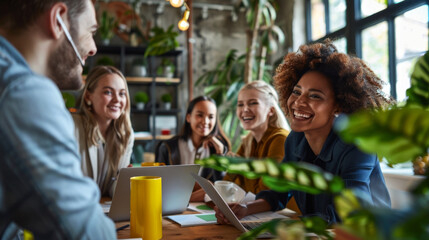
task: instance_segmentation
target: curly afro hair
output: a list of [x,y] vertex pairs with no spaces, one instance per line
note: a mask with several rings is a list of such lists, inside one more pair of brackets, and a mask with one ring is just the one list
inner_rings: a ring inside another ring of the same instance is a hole
[[294,87],[305,73],[311,71],[317,71],[327,76],[331,81],[334,89],[335,99],[342,113],[352,113],[361,109],[373,107],[383,107],[392,102],[391,98],[386,97],[382,91],[382,80],[360,59],[343,53],[339,53],[329,39],[322,43],[316,43],[309,45],[301,45],[298,52],[287,54],[284,58],[283,63],[278,66],[274,79],[274,85],[279,94],[279,99],[282,107],[287,115],[289,114],[287,107],[287,101]]

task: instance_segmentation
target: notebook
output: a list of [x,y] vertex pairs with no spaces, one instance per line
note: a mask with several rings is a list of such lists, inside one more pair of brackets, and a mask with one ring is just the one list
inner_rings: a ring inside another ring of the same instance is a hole
[[201,165],[192,164],[190,165],[174,165],[150,167],[142,167],[124,168],[120,169],[117,183],[108,215],[113,221],[126,221],[130,219],[130,178],[136,176],[160,176],[162,179],[162,214],[165,215],[176,214],[181,213],[186,210],[194,185],[195,181],[191,174],[191,173],[198,174]]
[[[271,216],[271,212],[263,213],[252,219],[246,218],[250,221],[241,222],[235,215],[226,202],[214,187],[211,182],[206,179],[201,177],[196,174],[191,174],[199,184],[209,196],[211,199],[233,226],[234,226],[241,231],[246,232],[250,230],[259,226],[263,223],[272,219],[268,219],[264,217],[258,217],[261,216]],[[274,236],[269,233],[265,233],[258,236],[258,238],[270,238]],[[286,218],[286,217],[273,213],[276,218]]]

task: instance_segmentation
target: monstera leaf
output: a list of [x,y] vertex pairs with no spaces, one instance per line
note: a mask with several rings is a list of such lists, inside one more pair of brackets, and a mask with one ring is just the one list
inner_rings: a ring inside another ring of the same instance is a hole
[[419,58],[414,67],[413,73],[411,75],[411,86],[406,93],[408,97],[407,101],[407,105],[418,106],[427,109],[429,108],[429,53],[427,52],[424,56]]
[[429,112],[423,109],[413,108],[394,108],[389,110],[371,111],[365,111],[356,113],[349,116],[345,116],[339,119],[335,126],[344,141],[355,144],[363,151],[370,153],[375,153],[386,158],[389,164],[396,164],[404,162],[411,161],[416,157],[424,154],[429,146]]
[[280,192],[286,192],[292,190],[296,190],[306,192],[312,194],[329,193],[333,194],[341,192],[344,188],[344,183],[340,177],[331,174],[313,165],[304,162],[288,163],[283,163],[279,164],[272,159],[258,160],[252,160],[236,157],[227,157],[214,155],[210,157],[195,162],[205,167],[209,167],[221,171],[227,171],[230,173],[235,173],[240,174],[248,178],[262,178],[265,185],[271,189]]

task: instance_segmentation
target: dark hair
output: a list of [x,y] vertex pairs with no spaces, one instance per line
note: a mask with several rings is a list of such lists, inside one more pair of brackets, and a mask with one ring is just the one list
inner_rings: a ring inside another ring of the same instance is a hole
[[[219,118],[217,113],[216,115],[216,122],[214,127],[212,131],[209,135],[214,136],[221,140],[223,144],[227,145],[227,146],[229,150],[231,149],[231,145],[222,128],[220,124],[219,123]],[[213,103],[216,107],[216,103],[215,100],[207,96],[200,96],[195,98],[190,102],[189,102],[185,117],[189,114],[191,114],[196,104],[203,101],[209,101]],[[178,136],[182,139],[187,141],[190,137],[192,133],[191,125],[185,120],[185,121],[180,132]]]
[[68,8],[68,18],[71,23],[71,32],[75,32],[77,16],[82,13],[86,6],[85,2],[90,0],[4,0],[0,2],[0,27],[6,30],[14,33],[19,32],[23,30],[36,21],[40,16],[51,8],[54,4],[58,2],[62,2],[66,4]]
[[279,94],[279,99],[285,113],[289,114],[287,107],[287,101],[291,94],[294,87],[305,73],[312,71],[316,71],[327,76],[330,80],[334,89],[335,99],[342,113],[351,113],[363,108],[378,107],[382,107],[394,100],[385,96],[382,91],[382,87],[383,81],[359,58],[338,52],[335,46],[328,39],[321,43],[300,46],[299,51],[287,54],[284,58],[283,63],[278,66],[274,80],[274,85]]

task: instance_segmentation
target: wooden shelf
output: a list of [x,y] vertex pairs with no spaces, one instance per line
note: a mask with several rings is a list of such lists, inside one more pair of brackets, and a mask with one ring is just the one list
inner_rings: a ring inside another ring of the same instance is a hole
[[[148,83],[152,82],[152,78],[150,77],[126,77],[127,82],[134,83]],[[160,83],[180,83],[180,79],[178,78],[170,78],[160,77],[156,77],[155,80],[155,82]]]
[[[134,83],[150,83],[152,82],[152,78],[150,77],[126,77],[127,82]],[[156,77],[155,80],[155,82],[160,83],[180,83],[180,78],[170,78],[160,77]],[[82,78],[84,82],[87,76],[87,75],[82,75]]]
[[[159,114],[163,115],[176,114],[181,112],[181,110],[179,109],[172,109],[168,110],[162,109],[156,109],[156,113]],[[151,114],[153,109],[149,108],[141,110],[135,109],[137,108],[132,107],[131,109],[131,113],[138,114]]]
[[[157,140],[167,140],[173,137],[175,135],[159,135],[154,138]],[[138,136],[133,139],[138,140],[153,140],[153,137],[151,136],[146,136],[140,137]]]
[[[163,133],[174,133],[178,131],[178,115],[183,112],[177,104],[179,92],[178,86],[182,83],[183,75],[183,68],[179,67],[184,63],[181,60],[184,50],[181,48],[156,56],[149,56],[146,58],[147,62],[147,72],[146,76],[140,76],[129,71],[131,66],[131,62],[138,58],[143,58],[147,49],[144,47],[134,47],[122,45],[111,45],[107,46],[98,46],[97,56],[88,58],[88,66],[94,67],[100,56],[107,56],[114,59],[115,65],[122,73],[126,74],[125,78],[131,95],[135,94],[138,91],[145,91],[152,98],[144,110],[138,110],[133,106],[131,110],[131,115],[135,132],[134,140],[145,147],[147,151],[154,151],[155,146],[150,142],[169,139],[175,135],[163,135],[158,131],[152,135],[151,129],[158,129],[163,124],[153,121],[159,117],[163,117],[167,119],[171,119],[171,123],[176,122],[175,129],[171,129],[171,132],[161,132]],[[161,75],[158,77],[156,69],[164,58],[171,60],[176,67],[173,77],[168,78]],[[158,94],[164,93],[165,91],[173,95],[173,102],[176,109],[165,110],[160,107]],[[83,80],[87,77],[83,75]]]

